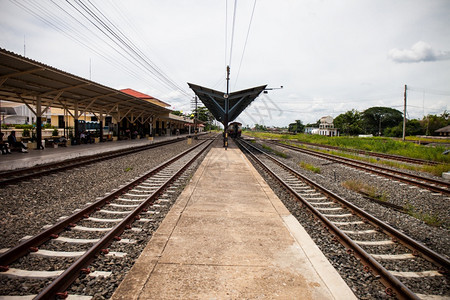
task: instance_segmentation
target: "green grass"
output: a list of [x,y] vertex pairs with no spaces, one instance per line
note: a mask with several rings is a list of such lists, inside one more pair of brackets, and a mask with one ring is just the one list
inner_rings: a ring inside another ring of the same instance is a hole
[[419,210],[414,206],[408,203],[404,207],[405,211],[411,216],[422,221],[431,226],[438,227],[442,225],[443,223],[441,219],[439,217],[429,213],[424,213],[420,210]]
[[130,167],[128,167],[123,170],[126,172],[128,172],[132,170],[134,168]]
[[311,171],[315,173],[319,174],[321,173],[321,169],[320,168],[315,166],[302,161],[299,165],[303,168]]
[[[313,149],[316,151],[352,159],[368,162],[373,164],[377,164],[386,166],[415,171],[422,172],[426,172],[432,174],[436,176],[442,176],[442,173],[450,171],[450,164],[440,164],[435,166],[427,165],[416,165],[404,163],[396,161],[388,160],[380,160],[373,158],[361,156],[353,154],[345,153],[331,150],[327,150]],[[299,146],[294,144],[289,144],[293,146]],[[308,148],[307,146],[303,148]]]
[[275,150],[270,147],[266,145],[262,144],[262,148],[276,155],[277,156],[284,158],[288,158],[288,155],[282,152]]
[[449,142],[448,139],[444,138],[437,139],[431,138],[418,137],[414,136],[409,136],[411,137],[405,137],[406,140],[410,141],[419,142],[436,143],[447,143]]
[[[350,180],[342,183],[342,186],[348,189],[368,196],[384,202],[388,202],[389,198],[387,194],[383,192],[381,194],[375,187],[365,183],[359,180]],[[421,220],[427,224],[431,226],[440,227],[443,223],[439,217],[429,213],[424,213],[409,203],[403,206],[405,212],[409,215],[417,219]]]
[[[435,161],[445,164],[450,164],[450,155],[445,155],[441,154],[448,149],[444,146],[429,147],[409,142],[405,142],[390,138],[379,137],[365,138],[343,136],[339,137],[329,137],[317,135],[298,134],[296,135],[278,134],[261,132],[245,132],[246,135],[266,139],[284,139],[289,140],[335,146],[352,149],[356,149],[398,155],[415,158]],[[450,144],[450,139],[445,140]]]
[[384,192],[379,192],[376,187],[370,185],[363,182],[359,180],[349,180],[342,183],[342,186],[348,189],[368,196],[375,199],[380,200],[378,201],[388,202],[389,198],[388,195]]

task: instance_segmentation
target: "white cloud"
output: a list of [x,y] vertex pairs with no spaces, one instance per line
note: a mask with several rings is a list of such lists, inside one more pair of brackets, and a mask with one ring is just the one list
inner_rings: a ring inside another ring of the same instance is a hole
[[[448,90],[450,75],[450,53],[450,7],[448,0],[436,0],[424,5],[423,0],[333,1],[259,1],[256,7],[241,69],[238,73],[254,1],[241,1],[237,6],[230,88],[235,91],[266,84],[270,87],[285,87],[262,95],[240,116],[244,124],[261,123],[268,125],[284,126],[299,118],[304,124],[314,122],[324,115],[336,116],[350,109],[363,110],[373,106],[388,106],[402,109],[404,84],[430,90]],[[79,42],[75,42],[27,12],[16,1],[0,0],[0,46],[22,55],[25,35],[26,45],[26,56],[67,72],[87,78],[113,88],[131,88],[170,103],[174,109],[187,112],[192,109],[191,100],[194,95],[185,82],[190,82],[218,90],[226,91],[225,68],[229,62],[234,1],[228,1],[227,43],[225,40],[225,9],[223,1],[169,1],[147,0],[111,1],[91,0],[160,70],[192,96],[186,96],[155,79],[151,72],[138,63],[133,63],[116,52],[117,47],[110,47],[107,38],[92,26],[82,26],[67,16],[49,0],[25,1],[33,7],[37,6],[59,16],[68,27],[65,33],[78,36],[98,52],[92,51]],[[448,93],[434,98],[428,92],[412,92],[408,96],[408,103],[418,107],[418,115],[410,111],[411,118],[437,110],[443,106],[433,108],[436,101],[450,102]],[[433,61],[438,62],[415,64],[406,62]],[[46,20],[58,24],[53,17]]]
[[400,63],[422,62],[442,60],[446,60],[450,59],[450,52],[446,51],[442,51],[436,52],[430,45],[423,41],[419,41],[412,46],[411,49],[399,49],[395,48],[390,50],[388,54],[389,58],[395,62]]

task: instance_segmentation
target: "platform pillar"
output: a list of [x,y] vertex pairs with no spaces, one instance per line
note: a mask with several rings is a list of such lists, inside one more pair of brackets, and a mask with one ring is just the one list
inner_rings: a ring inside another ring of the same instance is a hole
[[37,149],[41,150],[42,148],[43,150],[42,139],[42,121],[41,116],[42,118],[42,112],[41,97],[39,96],[37,96],[36,107],[36,131],[37,145]]
[[103,136],[103,115],[104,114],[100,113],[100,118],[99,122],[100,130],[100,137],[99,141],[102,142],[104,141]]

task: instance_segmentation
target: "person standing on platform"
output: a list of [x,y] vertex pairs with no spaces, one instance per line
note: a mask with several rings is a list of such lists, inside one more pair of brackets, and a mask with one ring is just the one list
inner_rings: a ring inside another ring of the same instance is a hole
[[15,131],[11,131],[10,135],[8,137],[8,142],[10,145],[10,147],[15,147],[19,148],[20,147],[23,153],[28,153],[27,148],[22,142],[18,142],[15,135]]

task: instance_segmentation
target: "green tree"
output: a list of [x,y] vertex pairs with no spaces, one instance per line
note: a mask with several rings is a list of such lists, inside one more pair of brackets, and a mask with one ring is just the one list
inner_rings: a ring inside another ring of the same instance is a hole
[[[421,135],[425,134],[425,130],[422,126],[419,120],[415,119],[411,119],[413,120],[407,120],[406,124],[405,135],[408,136]],[[403,133],[403,124],[402,122],[396,126],[392,127],[386,128],[383,133],[385,136],[392,137],[402,137]]]
[[301,120],[295,120],[295,123],[293,123],[289,124],[288,129],[289,132],[300,133],[304,131],[304,126]]
[[202,106],[201,107],[197,107],[197,110],[194,109],[189,116],[192,120],[198,114],[197,119],[204,123],[205,127],[205,130],[216,130],[220,128],[212,123],[215,119],[211,112],[206,108],[207,107]]
[[309,123],[304,126],[306,127],[312,127],[319,128],[320,122],[320,118],[317,122],[313,123]]
[[361,113],[354,109],[351,110],[339,115],[334,119],[334,126],[339,129],[342,134],[347,135],[357,135],[362,133],[363,132],[361,122]]
[[390,108],[386,107],[372,107],[365,110],[361,115],[363,123],[363,129],[366,133],[370,133],[374,135],[381,135],[386,128],[398,126],[403,120],[403,116],[401,112],[395,109]]
[[413,120],[407,120],[406,127],[406,135],[410,136],[417,135],[424,135],[426,130],[422,126],[421,122],[420,121],[416,119],[411,119]]
[[179,116],[183,116],[184,115],[182,111],[172,111],[171,114]]
[[192,120],[196,116],[196,112],[198,115],[197,119],[203,122],[207,122],[211,120],[212,115],[206,107],[202,106],[200,107],[198,107],[196,111],[195,108],[192,112],[190,116]]
[[267,127],[265,125],[255,124],[255,130],[258,131],[267,131]]
[[423,118],[421,122],[422,126],[425,130],[425,134],[428,135],[438,135],[438,133],[435,133],[436,130],[446,126],[450,125],[449,113],[445,110],[440,116],[436,115],[429,115]]

